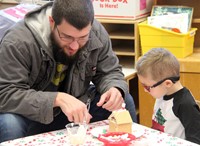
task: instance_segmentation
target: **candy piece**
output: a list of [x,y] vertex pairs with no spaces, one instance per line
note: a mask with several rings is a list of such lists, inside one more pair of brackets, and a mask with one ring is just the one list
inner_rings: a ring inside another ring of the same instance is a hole
[[103,129],[103,134],[107,133],[107,129]]

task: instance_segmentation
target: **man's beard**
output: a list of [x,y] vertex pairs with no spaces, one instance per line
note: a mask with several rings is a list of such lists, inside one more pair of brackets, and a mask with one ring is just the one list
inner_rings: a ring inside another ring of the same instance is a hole
[[54,57],[58,57],[59,55],[59,58],[66,58],[66,60],[70,61],[70,62],[76,59],[80,51],[79,49],[74,55],[70,56],[66,53],[64,51],[60,46],[56,40],[54,36],[54,34],[55,33],[51,32],[50,37],[52,45]]

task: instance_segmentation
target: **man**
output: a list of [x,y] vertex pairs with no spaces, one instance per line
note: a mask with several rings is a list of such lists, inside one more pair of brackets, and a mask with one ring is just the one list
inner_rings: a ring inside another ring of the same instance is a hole
[[[118,60],[116,56],[112,51],[111,42],[107,33],[100,23],[95,20],[93,8],[91,0],[55,0],[34,11],[27,14],[23,21],[19,22],[6,33],[1,42],[0,55],[1,60],[0,67],[0,142],[39,133],[53,130],[62,129],[68,122],[92,122],[107,119],[111,111],[120,109],[125,98],[125,101],[134,121],[136,120],[135,115],[135,107],[132,98],[128,92],[128,88],[126,83]],[[89,101],[90,105],[89,113],[86,104]]]

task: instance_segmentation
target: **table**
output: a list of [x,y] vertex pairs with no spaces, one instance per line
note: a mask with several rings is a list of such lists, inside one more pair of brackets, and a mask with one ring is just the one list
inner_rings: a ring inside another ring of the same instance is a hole
[[[175,137],[171,136],[168,134],[160,132],[133,122],[133,128],[135,133],[139,132],[142,134],[137,136],[140,136],[136,138],[136,140],[131,143],[130,146],[136,146],[138,145],[143,146],[141,145],[150,146],[197,146],[197,144],[188,141]],[[67,131],[66,129],[61,129],[63,130],[59,130],[40,134],[26,137],[13,140],[4,142],[0,144],[0,146],[53,146],[66,146],[70,145],[69,143]],[[82,146],[103,146],[103,143],[99,141],[91,135],[91,130],[96,127],[108,125],[108,120],[103,120],[105,121],[101,121],[89,124],[89,128],[88,128],[86,141],[84,145]]]

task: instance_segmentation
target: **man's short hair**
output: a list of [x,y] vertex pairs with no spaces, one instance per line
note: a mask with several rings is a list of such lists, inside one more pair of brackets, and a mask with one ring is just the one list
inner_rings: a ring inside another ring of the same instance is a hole
[[57,26],[58,25],[63,21],[63,19],[76,28],[80,30],[84,28],[90,24],[91,22],[91,25],[94,19],[94,12],[93,5],[91,0],[54,0],[52,10],[52,16]]

